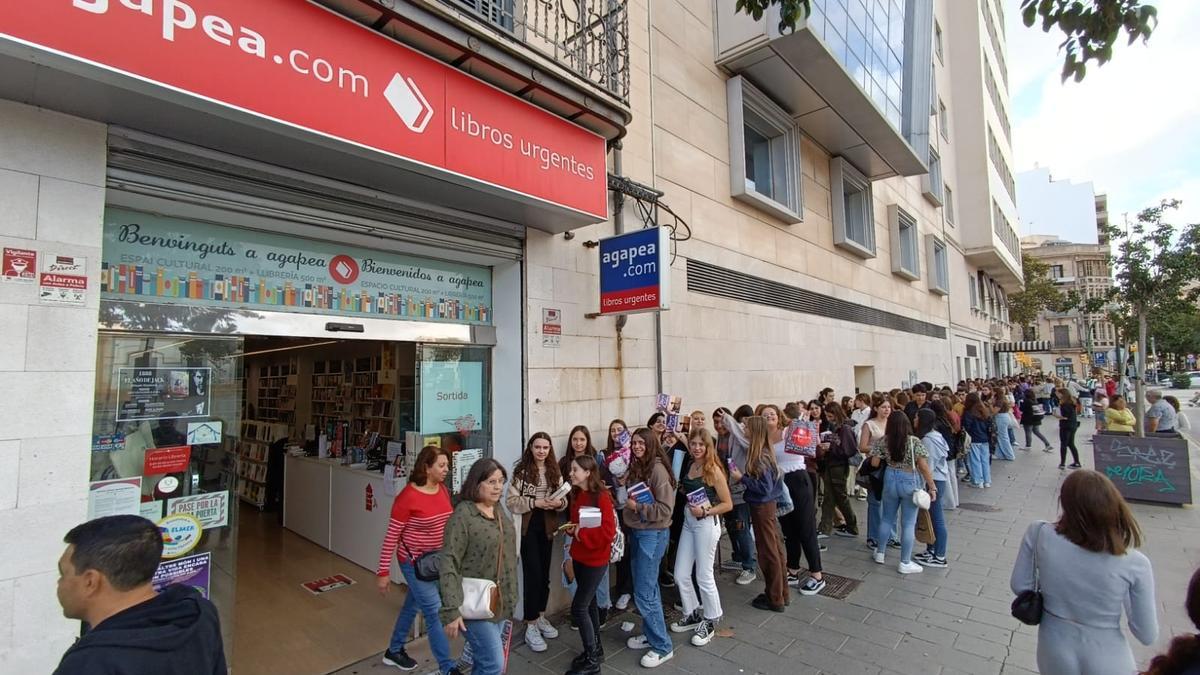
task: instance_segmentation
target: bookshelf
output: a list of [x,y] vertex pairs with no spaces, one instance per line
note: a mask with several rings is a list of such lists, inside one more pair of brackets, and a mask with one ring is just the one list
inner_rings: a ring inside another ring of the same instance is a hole
[[236,492],[241,499],[261,509],[265,506],[267,472],[268,470],[268,451],[271,444],[282,438],[287,438],[289,431],[287,424],[270,420],[244,420],[242,426],[238,447],[237,474],[238,478]]
[[278,422],[288,425],[291,436],[295,436],[296,420],[296,405],[298,370],[298,360],[293,358],[286,362],[259,366],[256,391],[257,417],[259,421]]

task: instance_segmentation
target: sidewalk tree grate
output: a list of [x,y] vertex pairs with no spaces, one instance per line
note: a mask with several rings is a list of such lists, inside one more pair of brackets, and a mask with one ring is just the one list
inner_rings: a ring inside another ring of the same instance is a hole
[[959,502],[958,508],[971,511],[986,512],[996,512],[1001,511],[1001,508],[996,506],[981,503]]

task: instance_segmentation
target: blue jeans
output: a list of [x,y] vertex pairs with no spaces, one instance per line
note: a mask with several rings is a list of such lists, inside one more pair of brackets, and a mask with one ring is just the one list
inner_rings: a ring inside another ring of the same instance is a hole
[[503,621],[469,620],[464,622],[466,627],[466,638],[472,650],[473,663],[472,670],[472,675],[501,675],[504,665],[504,651],[501,639]]
[[882,504],[882,516],[876,536],[879,551],[886,551],[886,543],[890,535],[891,524],[895,523],[898,511],[901,518],[900,528],[901,562],[910,562],[915,536],[915,530],[918,508],[912,501],[912,495],[923,480],[919,474],[889,468],[885,474]]
[[991,482],[990,467],[990,450],[989,443],[985,442],[979,443],[972,442],[967,456],[971,480],[973,484],[977,485]]
[[929,511],[936,540],[933,546],[927,548],[939,558],[945,558],[947,550],[947,531],[943,507],[943,495],[947,494],[947,481],[935,480],[935,484],[937,491],[937,499],[932,501]]
[[755,544],[751,533],[752,529],[749,506],[744,503],[734,505],[731,511],[726,514],[725,519],[726,529],[729,534],[732,548],[732,559],[741,564],[744,570],[754,572],[757,568]]
[[673,647],[665,621],[658,578],[661,560],[665,554],[669,539],[669,528],[645,530],[632,529],[632,570],[634,585],[634,597],[636,606],[643,618],[643,631],[651,648],[663,656],[672,653]]
[[1009,460],[1015,460],[1015,455],[1013,449],[1013,440],[1015,436],[1016,421],[1010,413],[1002,413],[995,416],[995,420],[997,431],[997,454],[1000,459]]
[[390,652],[398,652],[403,649],[418,611],[424,616],[431,650],[438,663],[441,673],[448,673],[456,662],[450,657],[450,646],[439,617],[441,601],[437,582],[429,582],[418,579],[411,563],[402,561],[399,566],[405,578],[408,588],[404,604],[395,624],[389,647]]
[[[879,539],[877,530],[880,528],[880,523],[883,522],[882,509],[882,501],[875,499],[873,490],[867,489],[867,536],[875,540],[877,544],[886,547],[887,543],[894,535],[894,531],[895,513],[891,519],[892,525],[887,530],[886,535],[883,539]],[[884,474],[890,473],[890,470]]]

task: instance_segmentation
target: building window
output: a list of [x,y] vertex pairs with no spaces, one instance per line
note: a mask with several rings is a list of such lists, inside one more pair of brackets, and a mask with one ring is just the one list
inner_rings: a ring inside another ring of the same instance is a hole
[[834,244],[862,258],[874,258],[876,253],[871,187],[867,178],[842,157],[832,157],[830,165],[834,239]]
[[1064,277],[1064,266],[1060,264],[1058,265],[1050,265],[1050,279],[1059,279]]
[[940,160],[940,156],[934,148],[930,147],[929,153],[929,173],[921,177],[923,195],[931,202],[938,206],[943,205],[942,187],[942,170]]
[[938,113],[940,133],[945,141],[949,143],[949,129],[948,114],[946,106],[939,100],[938,107]]
[[969,305],[971,309],[978,309],[979,307],[978,286],[975,277],[968,277]]
[[892,272],[898,276],[914,281],[920,278],[919,246],[917,220],[897,205],[888,205],[888,211],[892,264]]
[[935,19],[934,28],[934,50],[939,62],[940,63],[944,64],[943,39],[942,30],[939,23]]
[[943,207],[947,224],[953,226],[955,222],[953,195],[952,189],[947,185],[943,185],[944,202]]
[[932,235],[926,235],[927,251],[927,257],[929,268],[929,291],[939,295],[949,295],[948,253],[945,243]]
[[727,81],[730,153],[731,196],[766,212],[787,223],[802,222],[802,209],[800,169],[799,130],[790,115],[739,75]]
[[1070,348],[1070,327],[1066,325],[1057,325],[1052,327],[1053,335],[1053,347],[1059,349]]

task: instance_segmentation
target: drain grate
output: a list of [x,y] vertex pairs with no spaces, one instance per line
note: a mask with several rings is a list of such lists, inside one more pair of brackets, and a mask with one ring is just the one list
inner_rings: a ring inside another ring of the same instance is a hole
[[[858,580],[825,572],[823,575],[826,585],[819,593],[819,595],[841,600],[844,599],[859,586],[862,582]],[[803,573],[807,573],[807,570],[802,570]]]
[[996,512],[1001,511],[1001,508],[996,506],[981,503],[959,502],[958,508],[971,511],[986,512]]

